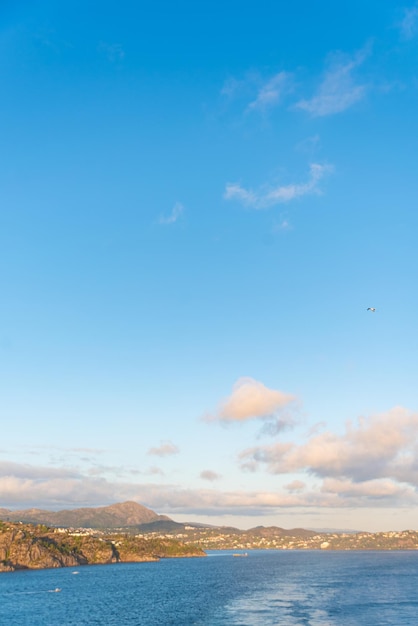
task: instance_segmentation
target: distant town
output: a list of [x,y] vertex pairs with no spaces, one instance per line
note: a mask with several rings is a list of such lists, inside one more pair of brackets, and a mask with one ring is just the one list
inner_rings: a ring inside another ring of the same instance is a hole
[[212,529],[198,529],[186,526],[184,532],[166,535],[188,544],[192,544],[205,550],[217,550],[222,549],[241,550],[264,549],[297,550],[418,550],[418,531],[410,530],[373,533],[362,532],[356,533],[316,533],[312,531],[300,531],[301,534],[287,534],[283,535],[281,529],[269,528],[262,528],[236,532],[232,530]]
[[376,533],[360,532],[354,533],[344,532],[322,533],[300,529],[289,531],[274,527],[259,527],[246,531],[230,528],[213,527],[209,528],[185,525],[181,532],[173,531],[155,531],[137,532],[133,529],[99,529],[80,528],[76,529],[58,528],[55,532],[68,534],[73,536],[112,537],[122,536],[128,534],[145,541],[158,540],[175,540],[187,546],[192,546],[205,550],[231,550],[242,551],[260,549],[293,550],[418,550],[418,531],[413,530],[380,532]]

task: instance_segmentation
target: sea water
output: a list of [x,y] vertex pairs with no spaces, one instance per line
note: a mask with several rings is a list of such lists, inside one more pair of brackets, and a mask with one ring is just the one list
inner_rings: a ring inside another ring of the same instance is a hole
[[418,622],[418,552],[249,551],[246,558],[234,558],[230,551],[213,551],[205,558],[168,559],[150,563],[120,564],[6,573],[0,574],[0,626],[81,626],[85,625],[188,626],[359,626],[415,626]]

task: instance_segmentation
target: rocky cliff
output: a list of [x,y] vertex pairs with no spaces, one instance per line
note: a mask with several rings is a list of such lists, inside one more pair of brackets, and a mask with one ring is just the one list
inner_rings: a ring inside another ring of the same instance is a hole
[[62,567],[71,567],[89,564],[105,564],[119,562],[132,562],[155,561],[161,558],[185,556],[206,556],[201,549],[190,546],[186,546],[177,541],[166,539],[156,539],[148,540],[143,538],[120,535],[99,537],[58,531],[44,526],[38,526],[0,522],[0,572],[11,571],[22,569],[36,569]]

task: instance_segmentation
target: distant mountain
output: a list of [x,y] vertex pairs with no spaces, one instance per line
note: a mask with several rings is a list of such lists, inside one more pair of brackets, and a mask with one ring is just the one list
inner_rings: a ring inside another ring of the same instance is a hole
[[168,518],[162,519],[165,516],[161,516],[161,519],[137,525],[137,530],[144,534],[153,532],[158,533],[171,533],[182,532],[185,528],[185,524],[176,522]]
[[133,532],[169,534],[184,533],[191,534],[203,531],[219,533],[226,535],[249,536],[270,539],[280,537],[289,537],[308,538],[317,535],[318,531],[299,528],[289,530],[273,526],[269,527],[259,526],[245,531],[234,527],[193,523],[179,523],[164,515],[160,515],[148,508],[135,502],[129,501],[108,506],[93,508],[83,508],[53,512],[36,508],[25,510],[13,511],[0,507],[0,520],[37,524],[44,524],[50,526],[69,528],[113,529],[120,528],[129,529]]
[[304,528],[285,529],[278,527],[273,526],[271,527],[258,526],[245,531],[249,534],[266,538],[281,536],[288,537],[290,536],[304,538],[312,537],[318,534],[316,531],[303,529]]
[[312,528],[312,527],[308,529],[312,531],[313,531],[317,534],[322,534],[326,533],[331,534],[337,533],[335,534],[354,534],[364,532],[364,531],[357,529],[335,528],[326,528],[328,527],[320,528]]
[[0,509],[0,519],[7,521],[19,521],[27,523],[44,524],[58,527],[113,528],[136,526],[157,522],[172,522],[168,516],[160,515],[140,504],[130,501],[116,504],[104,507],[64,510],[56,512],[38,509],[32,509],[17,511],[11,511],[5,508]]

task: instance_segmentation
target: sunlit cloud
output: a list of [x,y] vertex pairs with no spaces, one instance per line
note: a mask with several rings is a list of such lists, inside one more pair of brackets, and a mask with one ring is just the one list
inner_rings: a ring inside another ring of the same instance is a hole
[[364,61],[367,55],[367,49],[364,49],[351,58],[338,54],[331,57],[328,68],[325,73],[315,95],[309,99],[303,99],[296,103],[296,108],[306,111],[315,117],[325,116],[339,113],[349,108],[364,98],[367,91],[367,85],[357,83],[354,75],[355,71]]
[[399,24],[399,27],[403,38],[407,40],[413,39],[417,35],[418,31],[418,4],[415,4],[414,6],[404,9],[403,17]]
[[162,442],[160,446],[156,447],[153,447],[148,450],[147,454],[161,457],[165,457],[174,455],[179,453],[179,449],[174,443],[167,441],[169,442]]
[[161,216],[158,221],[162,225],[170,225],[176,223],[180,218],[183,214],[186,208],[180,202],[176,202],[174,205],[172,210],[170,214],[166,216]]
[[236,382],[230,395],[221,404],[216,412],[205,417],[207,421],[217,421],[225,423],[236,423],[245,422],[251,420],[259,420],[274,419],[278,424],[280,430],[293,423],[293,419],[290,413],[283,412],[295,401],[295,397],[278,390],[270,389],[260,382],[248,377],[242,377]]
[[323,493],[336,494],[341,498],[365,497],[370,500],[384,498],[401,497],[411,492],[411,488],[389,479],[381,479],[365,481],[360,483],[349,480],[342,480],[329,478],[324,480],[321,490]]
[[251,471],[264,467],[271,474],[284,474],[298,472],[306,472],[319,478],[326,479],[330,478],[350,480],[356,483],[384,479],[394,480],[400,483],[408,483],[414,487],[418,487],[418,414],[411,413],[402,408],[395,408],[387,413],[367,418],[361,418],[355,423],[347,422],[345,434],[338,435],[329,431],[313,436],[304,444],[297,444],[290,442],[279,442],[269,446],[257,446],[242,452],[240,458],[242,468]]
[[325,164],[312,163],[309,168],[309,175],[307,180],[302,183],[293,183],[285,185],[269,186],[265,186],[256,191],[242,187],[240,183],[227,183],[224,195],[224,198],[228,200],[236,200],[249,207],[257,209],[264,209],[282,203],[286,203],[309,194],[320,193],[319,182],[323,179],[325,175],[333,171],[333,166]]
[[7,467],[3,466],[0,475],[0,500],[4,508],[20,509],[34,507],[54,510],[84,506],[92,507],[132,500],[150,508],[158,513],[173,516],[180,514],[212,516],[223,515],[239,515],[259,516],[275,514],[285,509],[312,510],[327,508],[334,509],[352,507],[416,506],[418,502],[417,489],[388,478],[383,478],[358,482],[345,478],[326,478],[320,488],[309,487],[302,480],[294,480],[281,490],[235,491],[223,491],[219,489],[188,489],[176,484],[165,484],[113,481],[102,478],[80,474],[65,469],[59,470],[11,463]]

